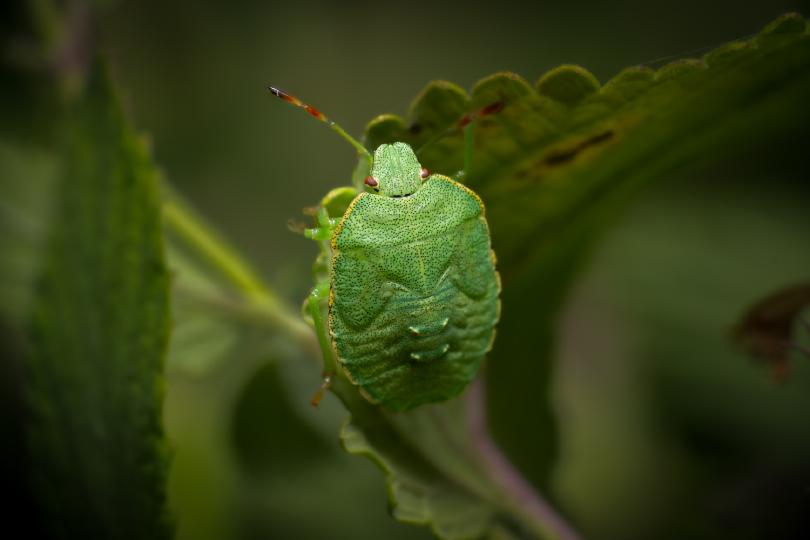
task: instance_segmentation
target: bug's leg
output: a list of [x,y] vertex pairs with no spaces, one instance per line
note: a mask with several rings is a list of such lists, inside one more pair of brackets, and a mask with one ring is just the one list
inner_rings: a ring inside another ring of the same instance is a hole
[[319,390],[312,398],[311,403],[313,406],[317,407],[324,393],[331,386],[331,380],[335,373],[335,362],[328,332],[323,319],[321,307],[322,301],[329,297],[330,286],[328,280],[317,284],[312,290],[306,302],[307,308],[311,317],[323,358],[323,381]]
[[475,121],[471,121],[464,129],[464,133],[465,149],[463,170],[461,171],[462,177],[465,177],[470,170],[472,165],[474,140],[474,129]]
[[[314,264],[312,269],[314,281],[317,284],[329,280],[331,261],[331,250],[330,241],[338,220],[329,217],[327,212],[323,206],[320,207],[305,209],[305,213],[316,217],[316,223],[314,228],[308,228],[304,227],[301,231],[304,236],[317,242],[320,252]],[[301,311],[306,318],[308,310],[307,305],[307,301],[305,301]]]
[[346,195],[346,190],[333,190],[324,200],[320,207],[305,210],[306,214],[314,216],[316,220],[316,227],[300,229],[304,236],[316,241],[320,248],[320,253],[313,268],[316,284],[302,306],[302,312],[304,316],[308,315],[316,335],[323,358],[323,380],[321,386],[311,400],[311,404],[317,407],[325,392],[330,388],[332,380],[336,373],[336,362],[327,326],[324,320],[322,306],[328,298],[330,293],[330,282],[331,250],[330,241],[339,219],[331,218],[325,207],[328,203],[333,202],[334,198]]
[[455,174],[454,177],[457,181],[463,181],[470,171],[472,167],[474,143],[474,128],[477,120],[484,117],[499,113],[504,107],[504,101],[496,101],[475,112],[464,115],[458,123],[458,127],[464,130],[464,154],[463,169]]
[[457,172],[452,178],[457,181],[463,182],[472,164],[474,136],[474,127],[475,121],[470,119],[463,128],[464,136],[464,154],[463,169]]
[[316,408],[318,407],[322,398],[325,393],[331,386],[333,374],[331,373],[324,373],[321,385],[317,392],[313,396],[310,401],[311,405]]
[[[330,218],[325,208],[319,207],[316,212],[316,215],[318,226],[314,228],[308,228],[304,230],[304,235],[305,237],[322,243],[330,240],[337,220]],[[323,247],[328,248],[328,246],[322,246]]]
[[[335,362],[327,327],[323,318],[322,305],[328,298],[330,293],[330,284],[328,279],[318,282],[312,290],[305,303],[313,324],[323,358],[323,378],[320,388],[312,398],[310,402],[314,407],[318,406],[325,392],[330,387],[332,378],[335,373]],[[329,243],[337,221],[330,218],[325,208],[321,206],[316,210],[317,227],[304,230],[304,236],[318,242],[321,250],[321,258],[325,260],[327,268],[325,274],[329,275],[328,266],[331,257]]]

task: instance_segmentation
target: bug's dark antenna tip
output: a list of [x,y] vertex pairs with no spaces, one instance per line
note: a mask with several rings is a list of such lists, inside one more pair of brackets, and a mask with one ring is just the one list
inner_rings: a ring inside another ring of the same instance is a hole
[[313,117],[325,123],[353,146],[357,151],[359,155],[366,159],[370,167],[373,158],[367,149],[355,139],[349,135],[337,124],[328,118],[316,108],[301,101],[300,99],[277,88],[272,86],[268,86],[268,90],[275,96],[290,104],[303,109]]

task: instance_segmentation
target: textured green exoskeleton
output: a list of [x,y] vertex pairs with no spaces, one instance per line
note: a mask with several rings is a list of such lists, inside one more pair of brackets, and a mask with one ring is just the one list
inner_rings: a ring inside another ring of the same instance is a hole
[[[364,192],[345,187],[328,194],[318,211],[319,228],[306,230],[307,237],[322,241],[321,261],[329,279],[315,286],[307,304],[324,353],[325,387],[334,375],[333,346],[341,369],[367,399],[399,412],[424,404],[443,401],[459,394],[476,375],[485,356],[492,346],[499,313],[500,282],[481,200],[474,192],[447,176],[426,173],[410,146],[402,142],[381,145],[374,153]],[[346,135],[318,111],[275,89],[275,95],[304,108]],[[329,295],[328,338],[321,314],[321,301]],[[359,143],[354,143],[362,157],[371,158]],[[346,209],[344,203],[354,196]]]
[[405,410],[424,403],[442,401],[458,394],[474,377],[492,345],[499,308],[499,282],[481,200],[471,190],[445,176],[434,174],[423,180],[420,175],[421,168],[412,149],[405,143],[380,146],[375,152],[371,176],[379,182],[379,194],[363,192],[354,199],[331,237],[332,258],[329,327],[341,363],[350,379],[372,400],[396,410]]

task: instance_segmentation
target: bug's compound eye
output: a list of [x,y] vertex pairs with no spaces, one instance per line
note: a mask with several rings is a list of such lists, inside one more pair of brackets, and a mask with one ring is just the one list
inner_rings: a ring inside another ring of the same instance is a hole
[[426,180],[430,175],[431,174],[429,170],[428,169],[423,167],[420,171],[420,176],[422,180]]
[[372,176],[367,176],[364,181],[364,184],[375,189],[378,189],[379,183],[377,179]]

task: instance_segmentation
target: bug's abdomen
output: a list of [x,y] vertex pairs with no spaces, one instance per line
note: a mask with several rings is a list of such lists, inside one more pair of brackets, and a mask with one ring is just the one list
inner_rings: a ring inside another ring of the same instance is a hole
[[499,310],[498,298],[500,287],[481,201],[473,192],[448,178],[435,175],[429,178],[416,193],[408,197],[392,198],[361,193],[352,203],[335,231],[332,241],[332,301],[330,305],[330,328],[339,359],[347,374],[367,397],[394,410],[406,410],[425,403],[444,401],[459,394],[475,376],[492,343]]
[[387,287],[384,294],[388,296],[385,308],[368,325],[359,329],[349,327],[339,313],[333,314],[332,331],[339,358],[351,379],[374,401],[382,402],[392,409],[403,410],[425,403],[443,401],[458,394],[475,376],[486,353],[491,345],[498,308],[498,290],[496,280],[492,280],[492,287],[480,298],[471,298],[457,288],[448,274],[432,294],[425,296],[395,285]]

